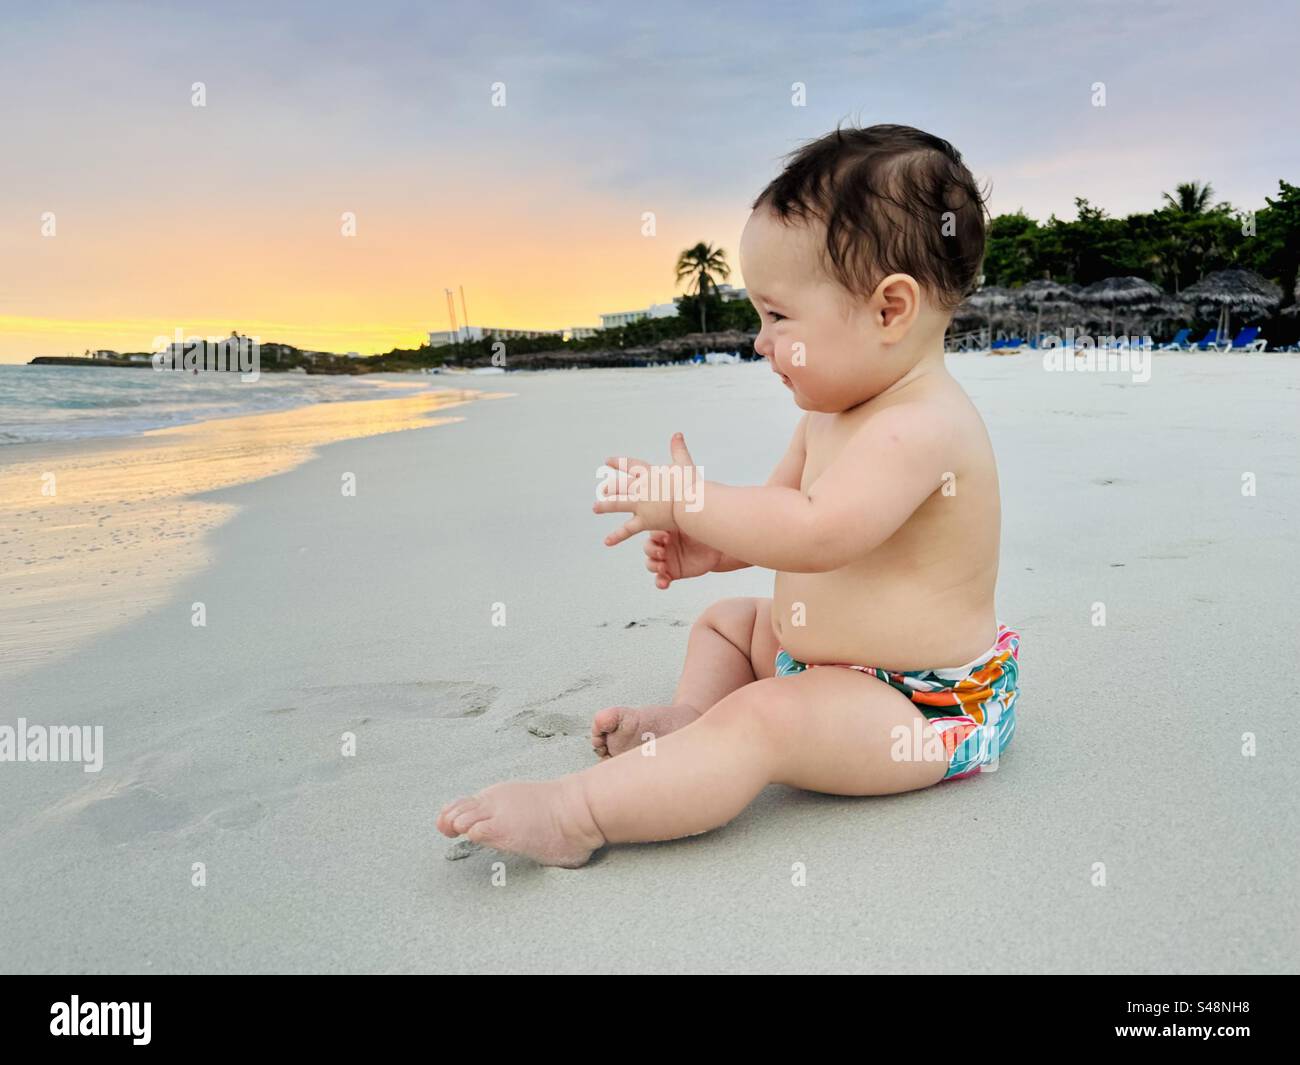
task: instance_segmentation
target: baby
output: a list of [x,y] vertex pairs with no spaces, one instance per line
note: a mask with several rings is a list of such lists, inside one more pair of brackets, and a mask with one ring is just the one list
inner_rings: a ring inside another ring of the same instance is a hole
[[[606,843],[666,840],[705,832],[730,822],[770,783],[847,796],[884,795],[923,788],[993,767],[1015,730],[1019,637],[998,622],[994,604],[1001,512],[995,459],[980,415],[945,367],[943,340],[954,307],[976,286],[985,241],[984,200],[957,150],[939,138],[902,125],[838,130],[801,148],[756,200],[739,244],[743,279],[763,325],[754,345],[805,414],[765,487],[742,487],[702,481],[680,433],[670,441],[671,463],[655,469],[641,459],[612,457],[616,489],[595,504],[595,512],[630,514],[606,545],[645,531],[647,564],[661,589],[685,578],[755,566],[776,571],[772,599],[727,598],[706,609],[692,629],[682,675],[670,706],[610,707],[596,714],[591,737],[600,763],[552,782],[504,782],[441,809],[439,831],[557,866],[578,867]],[[642,490],[652,474],[693,489],[691,502]]]

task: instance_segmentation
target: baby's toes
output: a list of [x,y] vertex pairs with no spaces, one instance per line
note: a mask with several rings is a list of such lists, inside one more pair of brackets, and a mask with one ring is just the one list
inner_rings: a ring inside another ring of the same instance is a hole
[[600,745],[605,747],[607,735],[618,731],[622,723],[624,716],[631,708],[623,706],[615,706],[606,708],[598,712],[593,719],[592,732],[593,746]]
[[477,842],[478,838],[470,831],[490,817],[491,812],[487,804],[482,801],[479,796],[473,796],[457,811],[452,819],[452,825],[458,834],[469,835],[471,839]]
[[440,812],[436,822],[439,831],[448,836],[453,838],[462,834],[463,830],[457,827],[458,822],[467,807],[475,801],[473,796],[461,797],[445,805]]

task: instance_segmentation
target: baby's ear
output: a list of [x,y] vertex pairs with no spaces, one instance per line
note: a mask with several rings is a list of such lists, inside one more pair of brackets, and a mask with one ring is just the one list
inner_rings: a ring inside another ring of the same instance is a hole
[[921,300],[920,287],[914,278],[909,275],[900,273],[890,275],[883,279],[877,287],[873,303],[878,322],[888,332],[900,336],[905,333],[919,315]]

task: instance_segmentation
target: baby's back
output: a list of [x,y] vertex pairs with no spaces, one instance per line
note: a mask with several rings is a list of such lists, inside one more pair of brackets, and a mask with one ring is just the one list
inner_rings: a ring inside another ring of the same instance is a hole
[[853,435],[885,408],[906,403],[910,415],[935,428],[950,459],[942,481],[908,520],[886,541],[846,566],[824,573],[777,573],[772,623],[783,647],[800,662],[858,664],[901,671],[966,665],[993,645],[997,626],[994,595],[998,566],[1000,507],[996,464],[986,429],[968,396],[948,374],[939,372],[899,396],[881,396],[843,414],[809,414],[805,440],[806,458],[801,487],[806,493]]

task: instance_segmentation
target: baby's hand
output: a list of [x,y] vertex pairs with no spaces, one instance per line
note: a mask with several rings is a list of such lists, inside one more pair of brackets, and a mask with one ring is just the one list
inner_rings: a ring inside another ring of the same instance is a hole
[[656,585],[661,589],[667,589],[672,581],[702,575],[713,571],[721,562],[723,553],[690,537],[679,529],[675,531],[655,531],[645,541],[646,568],[656,575]]
[[605,538],[606,546],[617,545],[637,533],[647,530],[676,531],[677,527],[673,514],[674,495],[681,494],[683,485],[690,492],[699,492],[699,472],[686,448],[682,434],[674,434],[670,443],[673,459],[672,464],[655,466],[640,459],[623,456],[606,458],[605,465],[617,472],[612,481],[606,480],[598,490],[599,501],[592,507],[595,513],[628,512],[634,516]]

